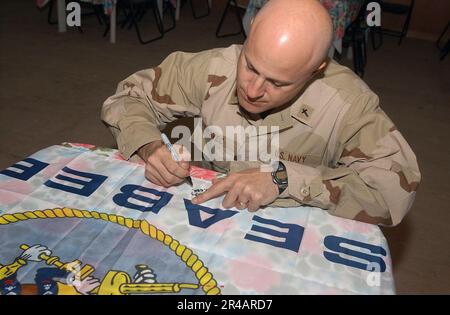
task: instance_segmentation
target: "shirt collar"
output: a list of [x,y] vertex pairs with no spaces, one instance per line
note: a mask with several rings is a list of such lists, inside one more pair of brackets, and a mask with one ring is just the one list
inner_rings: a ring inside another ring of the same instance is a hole
[[293,118],[310,127],[314,126],[324,105],[332,98],[334,93],[325,92],[322,86],[324,83],[319,80],[314,80],[305,86],[296,98],[279,109],[274,110],[263,119],[257,115],[254,116],[241,110],[238,99],[236,83],[235,82],[228,103],[228,104],[237,107],[236,113],[244,118],[249,124],[257,126],[267,126],[267,128],[269,133],[272,126],[278,126],[280,131],[289,128],[293,126]]
[[245,119],[249,125],[253,125],[257,127],[268,127],[266,128],[258,128],[258,134],[262,134],[271,133],[277,131],[281,131],[293,127],[293,121],[290,114],[290,106],[285,106],[281,108],[273,110],[270,114],[263,118],[259,115],[253,115],[242,110],[239,106],[236,113]]
[[237,93],[236,81],[235,81],[231,91],[233,91],[232,92],[228,101],[228,104],[231,105],[239,105],[239,103]]

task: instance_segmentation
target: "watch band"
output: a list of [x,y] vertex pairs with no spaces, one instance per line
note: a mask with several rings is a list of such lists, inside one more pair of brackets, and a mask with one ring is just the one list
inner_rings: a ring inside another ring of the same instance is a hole
[[288,187],[288,183],[287,172],[285,165],[281,162],[279,160],[277,170],[276,170],[271,173],[272,175],[272,181],[278,186],[279,194],[279,195],[283,193],[286,188]]

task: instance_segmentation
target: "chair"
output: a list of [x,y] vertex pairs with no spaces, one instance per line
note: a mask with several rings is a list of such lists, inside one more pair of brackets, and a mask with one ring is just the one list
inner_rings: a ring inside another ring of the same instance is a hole
[[436,45],[440,51],[440,60],[442,61],[448,54],[450,50],[450,38],[447,37],[447,41],[445,45],[442,45],[441,43],[444,38],[444,37],[448,31],[450,26],[450,22],[448,22],[447,26],[446,26],[441,34],[438,39],[436,43]]
[[366,35],[368,27],[366,23],[366,16],[367,14],[365,5],[362,5],[357,17],[345,30],[345,35],[343,39],[343,45],[346,46],[352,45],[353,69],[356,74],[362,78],[364,75],[365,67],[367,63]]
[[[242,34],[245,38],[246,36],[243,25],[242,18],[240,12],[240,10],[245,9],[245,7],[240,6],[237,1],[238,0],[228,0],[228,1],[222,15],[217,28],[216,31],[216,37],[220,38],[237,35]],[[239,24],[239,32],[220,34],[220,33],[224,21],[231,7],[234,7],[235,12],[238,24]]]
[[194,18],[197,19],[208,16],[210,13],[210,5],[208,0],[204,0],[206,3],[206,13],[199,15],[197,15],[193,1],[194,0],[189,0],[189,1],[191,7],[192,13]]
[[[380,0],[376,0],[380,5],[382,12],[398,15],[406,15],[404,23],[401,31],[392,30],[383,28],[381,26],[372,28],[371,35],[372,45],[374,50],[378,49],[382,45],[383,41],[383,33],[390,36],[399,37],[398,45],[400,45],[403,39],[407,34],[413,9],[415,4],[415,0],[410,0],[409,5],[393,3],[388,2]],[[375,42],[375,34],[379,34],[379,43],[378,46]]]
[[[198,15],[195,8],[193,0],[189,0],[189,2],[192,12],[194,19],[199,19],[208,16],[210,13],[211,5],[211,1],[213,0],[201,0],[206,2],[206,13],[205,13]],[[187,0],[176,0],[176,8],[175,12],[176,20],[179,20],[180,16],[181,6],[182,8],[185,4]]]
[[54,0],[50,0],[47,5],[48,7],[48,12],[47,21],[49,25],[53,25],[57,24],[57,20],[52,20],[53,11],[54,5]]
[[[121,28],[127,27],[127,29],[131,29],[134,25],[140,44],[147,44],[157,40],[163,38],[164,34],[175,28],[176,24],[174,12],[172,5],[168,2],[163,1],[163,16],[166,11],[169,11],[170,17],[172,21],[171,26],[165,29],[163,18],[159,12],[156,0],[124,0],[118,1],[117,6],[118,14],[121,13],[125,16],[124,20],[117,22],[121,24]],[[157,29],[158,35],[155,36],[148,39],[143,38],[141,27],[139,25],[149,9],[151,9],[154,17]],[[110,26],[108,25],[104,32],[103,36],[106,36],[109,31]]]

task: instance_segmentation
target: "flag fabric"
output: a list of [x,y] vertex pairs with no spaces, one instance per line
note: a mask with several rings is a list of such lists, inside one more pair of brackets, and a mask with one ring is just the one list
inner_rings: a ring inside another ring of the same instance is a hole
[[195,205],[190,202],[196,193],[208,187],[215,174],[208,170],[193,168],[194,188],[185,183],[168,189],[154,185],[144,178],[144,165],[124,161],[117,151],[86,145],[64,143],[46,148],[0,172],[0,294],[290,294],[395,294],[390,253],[386,240],[377,226],[331,216],[324,210],[310,207],[280,208],[268,207],[252,213],[235,209],[224,209],[221,205],[222,197],[209,201],[202,205]]

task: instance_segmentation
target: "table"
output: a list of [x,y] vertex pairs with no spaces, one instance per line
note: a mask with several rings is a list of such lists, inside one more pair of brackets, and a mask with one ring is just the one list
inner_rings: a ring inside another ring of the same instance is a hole
[[[42,149],[0,173],[0,290],[2,294],[131,294],[138,292],[196,294],[395,294],[390,253],[386,240],[377,226],[331,216],[325,210],[308,207],[286,208],[266,208],[254,213],[221,208],[222,198],[211,200],[202,205],[193,205],[190,201],[194,192],[187,184],[166,189],[145,181],[143,165],[125,161],[116,150],[96,147],[92,145],[67,143]],[[205,188],[215,176],[215,172],[193,167],[192,176],[196,188]]]
[[[117,17],[116,10],[117,0],[84,0],[84,2],[90,2],[96,4],[103,3],[106,12],[110,17],[110,42],[115,44],[116,40],[116,15]],[[57,10],[58,32],[67,32],[66,21],[66,0],[57,0]],[[159,2],[162,2],[162,0],[158,0]]]
[[[330,58],[334,55],[335,50],[342,54],[342,40],[345,34],[345,30],[358,15],[361,7],[365,2],[364,0],[319,0],[328,11],[332,19],[334,31],[333,43],[329,53]],[[255,16],[258,11],[268,0],[250,0],[243,20],[244,30],[248,32],[251,19]]]
[[[116,27],[117,11],[116,9],[118,0],[83,0],[84,2],[88,2],[96,4],[103,4],[105,8],[105,13],[110,16],[110,43],[116,43]],[[66,23],[66,0],[57,0],[58,29],[59,32],[67,32]],[[157,0],[157,4],[161,17],[163,13],[163,0]]]

